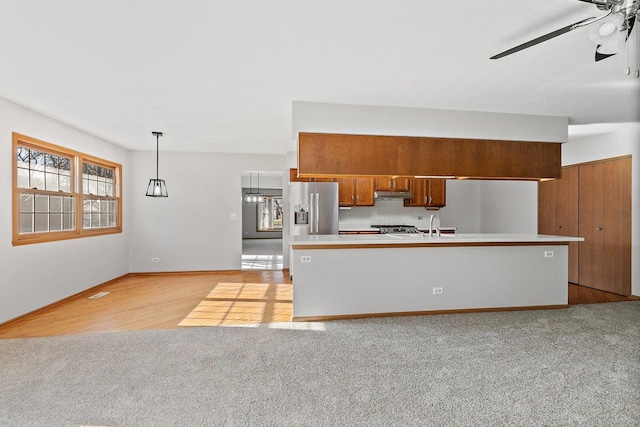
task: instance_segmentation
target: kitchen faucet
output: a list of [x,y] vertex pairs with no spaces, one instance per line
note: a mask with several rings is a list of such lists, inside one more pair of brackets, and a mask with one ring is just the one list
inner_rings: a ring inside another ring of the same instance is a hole
[[[434,229],[433,223],[435,215],[432,214],[430,217],[429,224],[429,237],[432,237],[433,235],[433,227]],[[440,230],[437,226],[436,228],[437,233],[437,237],[440,237]]]

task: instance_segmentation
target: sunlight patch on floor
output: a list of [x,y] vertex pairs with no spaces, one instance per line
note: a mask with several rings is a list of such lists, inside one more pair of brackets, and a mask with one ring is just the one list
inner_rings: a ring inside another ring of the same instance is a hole
[[242,283],[228,283],[222,282],[217,284],[201,302],[180,322],[178,326],[191,326],[256,325],[275,322],[290,322],[292,314],[292,284]]

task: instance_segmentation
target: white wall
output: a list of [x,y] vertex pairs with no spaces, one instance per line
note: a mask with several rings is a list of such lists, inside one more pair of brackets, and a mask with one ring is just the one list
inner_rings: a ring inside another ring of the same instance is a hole
[[[0,98],[0,145],[3,154],[0,163],[0,198],[3,202],[0,209],[0,322],[9,320],[99,284],[128,273],[128,240],[130,224],[129,195],[130,164],[127,150],[8,101]],[[14,155],[12,148],[12,132],[16,132],[58,145],[122,164],[123,168],[123,232],[118,234],[19,246],[12,246],[12,159]]]
[[[284,171],[285,156],[178,152],[160,152],[159,178],[166,180],[169,198],[153,198],[144,196],[149,177],[155,176],[155,153],[148,151],[132,151],[131,162],[136,165],[130,177],[132,189],[131,205],[130,272],[196,271],[215,270],[241,270],[242,240],[242,208],[241,177],[242,171]],[[159,263],[152,263],[153,256],[161,259]],[[230,214],[235,214],[237,219],[231,219]]]
[[[296,143],[299,132],[322,132],[356,134],[443,137],[552,142],[566,142],[568,138],[568,117],[542,116],[485,112],[443,110],[412,108],[352,105],[299,102],[292,102],[292,140]],[[291,150],[297,150],[297,146],[293,146]]]
[[640,296],[640,123],[625,124],[618,130],[606,133],[580,135],[574,138],[570,137],[569,143],[563,145],[562,149],[563,165],[568,165],[609,158],[627,155],[632,155],[632,216],[631,220],[632,226],[632,294]]

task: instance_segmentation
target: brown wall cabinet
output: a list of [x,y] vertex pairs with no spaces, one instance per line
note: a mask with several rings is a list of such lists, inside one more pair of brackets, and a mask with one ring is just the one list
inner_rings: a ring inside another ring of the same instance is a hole
[[357,178],[349,177],[347,178],[336,178],[334,181],[338,183],[339,193],[339,206],[343,207],[356,206],[374,206],[374,180],[370,178]]
[[526,179],[561,178],[561,143],[443,138],[307,133],[300,133],[298,141],[298,167],[300,176],[306,177],[367,176],[399,176],[403,177],[426,176],[448,176],[487,179]]
[[544,182],[539,184],[539,232],[543,234],[552,234],[584,237],[585,242],[579,242],[577,248],[570,246],[569,254],[570,260],[569,281],[585,286],[627,296],[631,295],[631,156],[603,161],[593,162],[563,168],[563,178],[555,182]]
[[385,177],[383,178],[375,178],[375,191],[409,191],[409,178],[401,178]]
[[417,178],[409,180],[409,189],[412,194],[412,199],[405,199],[404,206],[409,207],[435,207],[433,208],[444,207],[446,204],[446,179],[429,179]]

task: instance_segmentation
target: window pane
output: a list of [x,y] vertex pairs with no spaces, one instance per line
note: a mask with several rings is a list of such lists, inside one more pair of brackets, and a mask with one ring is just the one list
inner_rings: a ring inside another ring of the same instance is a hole
[[104,212],[101,212],[100,215],[100,226],[103,227],[107,227],[109,222],[108,213]]
[[17,186],[20,188],[30,188],[29,183],[29,171],[26,169],[19,168],[18,170],[17,168]]
[[30,167],[33,171],[34,170],[44,171],[45,167],[45,153],[34,150],[30,150]]
[[49,214],[47,213],[36,213],[35,215],[34,213],[35,219],[35,227],[34,231],[37,232],[45,232],[49,231]]
[[50,203],[49,210],[50,212],[55,213],[61,213],[62,211],[62,197],[60,196],[50,196],[49,203]]
[[45,188],[44,172],[33,170],[32,170],[30,174],[31,176],[30,188],[36,188],[42,190],[46,189]]
[[33,194],[24,193],[20,193],[20,212],[26,212],[24,213],[33,212],[34,210],[34,198]]
[[103,182],[98,182],[97,185],[97,195],[104,196],[106,195],[105,187],[105,183]]
[[109,221],[108,226],[111,227],[115,227],[117,226],[116,221],[116,214],[114,213],[110,213],[109,216]]
[[36,196],[35,194],[35,211],[38,212],[48,212],[49,210],[49,197],[50,196],[37,194]]
[[93,180],[90,180],[88,183],[88,193],[94,195],[98,195],[97,184],[97,182]]
[[49,230],[52,231],[61,231],[62,229],[62,214],[50,214],[49,217]]
[[112,197],[114,196],[113,189],[113,184],[111,183],[106,183],[105,186],[105,194],[103,195]]
[[17,163],[17,167],[27,169],[29,169],[29,161],[30,151],[28,148],[22,147],[17,147],[16,154]]
[[67,192],[71,192],[71,180],[70,176],[60,176],[59,180],[59,190],[62,191]]
[[75,212],[75,198],[73,197],[64,197],[63,200],[63,211],[66,212]]
[[74,214],[70,214],[64,213],[63,215],[62,213],[63,229],[66,230],[71,230],[75,229],[75,216]]
[[87,229],[90,228],[91,224],[91,214],[89,213],[84,213],[83,216],[83,228]]
[[59,167],[59,171],[61,175],[70,176],[71,174],[71,160],[67,158],[62,157],[60,160]]
[[99,214],[93,214],[91,215],[90,228],[99,228],[100,224],[99,222],[100,218]]
[[60,157],[54,155],[48,154],[45,157],[46,164],[45,165],[45,170],[48,172],[58,174],[58,166]]
[[45,174],[46,178],[46,190],[53,191],[57,191],[59,190],[58,183],[58,174],[47,173]]
[[32,233],[33,231],[33,215],[31,214],[20,214],[20,218],[19,231],[20,234],[28,233]]

